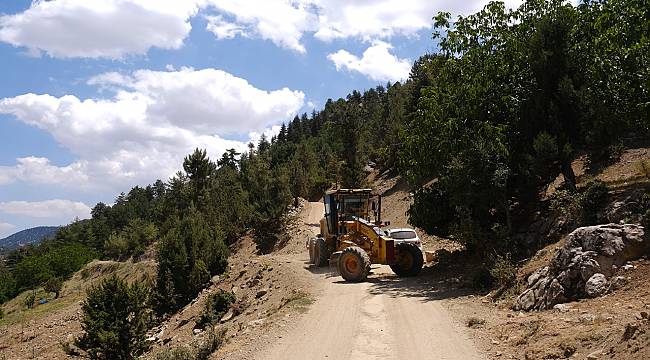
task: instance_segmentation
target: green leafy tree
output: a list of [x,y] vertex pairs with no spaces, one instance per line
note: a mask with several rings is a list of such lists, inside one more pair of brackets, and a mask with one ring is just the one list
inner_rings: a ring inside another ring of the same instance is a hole
[[56,298],[54,299],[59,298],[60,292],[63,286],[63,283],[61,279],[57,277],[53,277],[49,279],[48,279],[43,285],[45,291],[50,293],[54,293]]
[[136,283],[129,285],[123,280],[114,276],[104,280],[99,286],[89,289],[86,300],[82,306],[83,315],[82,326],[84,333],[75,343],[79,348],[87,352],[89,359],[135,359],[144,353],[150,347],[144,336],[151,325],[151,312],[148,306],[149,289],[141,283]]

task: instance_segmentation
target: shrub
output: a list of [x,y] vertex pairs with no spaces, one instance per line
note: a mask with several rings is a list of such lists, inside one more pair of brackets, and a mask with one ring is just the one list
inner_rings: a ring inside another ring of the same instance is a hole
[[56,277],[52,277],[46,281],[43,286],[45,291],[51,293],[55,293],[55,298],[58,298],[63,285],[63,283],[60,278]]
[[595,181],[587,184],[586,187],[582,190],[579,201],[581,212],[581,221],[583,225],[591,225],[600,221],[600,213],[606,205],[609,197],[607,184],[599,181]]
[[183,346],[172,349],[168,349],[161,352],[156,355],[156,360],[194,360],[195,358],[190,348]]
[[137,282],[129,286],[125,281],[113,276],[102,282],[99,286],[91,288],[88,292],[88,296],[82,307],[83,312],[82,327],[85,333],[74,343],[81,349],[86,351],[91,359],[134,359],[148,350],[149,345],[144,338],[151,322],[151,312],[147,305],[149,294],[149,289],[141,283]]
[[30,291],[25,298],[23,303],[28,309],[32,309],[34,306],[36,297],[34,291]]
[[505,256],[497,255],[493,265],[489,272],[492,277],[500,287],[507,287],[511,286],[514,282],[516,278],[516,274],[517,270],[511,260],[510,254],[506,254]]
[[587,184],[580,192],[576,193],[565,190],[558,191],[550,198],[550,208],[556,215],[564,218],[567,224],[574,226],[583,226],[595,224],[602,220],[601,213],[607,204],[609,197],[607,185],[599,181],[594,181]]
[[226,331],[224,328],[216,332],[212,327],[207,333],[205,337],[195,345],[195,360],[208,360],[211,354],[215,352],[223,343]]
[[205,306],[205,311],[204,313],[197,322],[197,327],[204,327],[211,322],[220,320],[224,316],[231,306],[236,300],[235,295],[231,293],[220,289],[215,293],[210,295],[207,300]]
[[650,180],[650,161],[646,160],[642,160],[636,163],[637,170],[638,169],[641,173],[645,177]]
[[1,305],[0,308],[0,320],[3,319],[4,315],[4,311]]
[[210,356],[215,351],[222,345],[225,334],[225,329],[216,331],[212,328],[207,331],[203,339],[195,342],[190,346],[184,346],[166,350],[156,355],[156,360],[207,360]]

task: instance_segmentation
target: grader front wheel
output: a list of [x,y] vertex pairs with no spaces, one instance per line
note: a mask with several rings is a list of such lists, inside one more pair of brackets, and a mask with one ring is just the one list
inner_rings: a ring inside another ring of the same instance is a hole
[[353,246],[344,249],[341,253],[338,262],[338,268],[341,275],[346,281],[355,282],[360,282],[366,279],[370,271],[371,260],[365,250],[357,246]]
[[313,262],[316,267],[323,267],[328,265],[329,261],[329,257],[330,255],[324,238],[316,238],[315,241],[314,252],[313,256],[314,258]]
[[397,245],[397,255],[395,263],[390,266],[394,273],[401,277],[417,276],[423,267],[423,256],[421,251],[415,244],[403,242]]

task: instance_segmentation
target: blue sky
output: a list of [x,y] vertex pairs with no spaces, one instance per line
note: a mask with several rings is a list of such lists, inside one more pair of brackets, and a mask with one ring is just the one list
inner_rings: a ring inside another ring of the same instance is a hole
[[339,99],[355,89],[363,89],[406,78],[413,59],[435,50],[431,35],[431,18],[438,10],[462,14],[478,10],[486,1],[416,0],[345,1],[341,0],[58,0],[42,1],[16,0],[0,2],[0,175],[0,238],[31,226],[65,224],[76,218],[89,217],[89,209],[100,200],[110,204],[119,192],[169,176],[179,169],[183,156],[196,147],[205,147],[213,158],[228,148],[241,148],[264,132],[271,134],[296,114],[321,108],[328,98]]

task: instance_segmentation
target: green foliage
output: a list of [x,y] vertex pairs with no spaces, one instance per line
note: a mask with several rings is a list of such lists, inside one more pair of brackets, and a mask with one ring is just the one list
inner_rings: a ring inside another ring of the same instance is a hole
[[208,284],[211,276],[223,273],[227,267],[228,250],[220,233],[214,231],[200,213],[195,210],[191,210],[182,220],[174,223],[160,242],[157,256],[158,264],[158,269],[156,291],[156,299],[159,313],[165,313],[176,310],[189,302]]
[[61,290],[63,286],[63,283],[61,279],[57,277],[52,277],[46,281],[43,285],[45,291],[50,293],[54,293],[55,294],[55,298],[58,298]]
[[167,349],[161,352],[156,355],[156,360],[194,360],[195,358],[190,348],[183,346],[179,347],[172,349]]
[[235,294],[220,289],[215,293],[211,294],[208,298],[205,305],[205,311],[197,322],[198,327],[202,328],[215,321],[219,321],[226,313],[236,301]]
[[604,183],[599,181],[595,181],[587,184],[581,192],[579,199],[580,203],[580,207],[582,211],[581,218],[583,225],[592,225],[598,223],[601,219],[600,213],[603,211],[609,198],[608,189],[607,185]]
[[494,265],[489,269],[490,274],[495,280],[497,284],[501,287],[508,287],[512,285],[516,279],[517,269],[513,263],[510,254],[500,255],[500,254],[495,256]]
[[34,288],[41,285],[51,278],[56,277],[60,279],[67,279],[87,263],[97,257],[97,253],[87,246],[80,244],[60,244],[47,242],[43,244],[20,259],[15,266],[13,273],[15,283],[14,287],[15,291],[13,296],[26,289]]
[[34,307],[36,298],[35,293],[35,291],[31,290],[33,291],[28,292],[25,297],[23,301],[24,306],[29,309],[31,309]]
[[607,185],[599,181],[594,181],[589,183],[577,193],[566,190],[561,190],[556,192],[550,199],[550,209],[554,212],[556,216],[563,218],[568,227],[567,230],[580,226],[594,225],[601,220],[601,216],[609,198]]
[[210,328],[202,339],[195,341],[189,346],[183,346],[172,349],[167,349],[161,352],[156,355],[156,360],[205,360],[209,359],[211,354],[213,353],[223,344],[225,335],[225,329],[216,331],[214,328]]
[[[584,2],[575,8],[565,1],[528,0],[518,9],[508,11],[502,3],[493,2],[477,13],[452,19],[448,12],[436,15],[434,38],[439,41],[440,52],[415,63],[408,84],[423,84],[400,132],[399,167],[414,188],[414,203],[409,212],[410,222],[442,236],[457,233],[459,240],[480,251],[515,245],[508,242],[514,225],[529,217],[543,189],[561,173],[569,194],[576,191],[576,179],[570,164],[577,152],[587,152],[594,160],[603,153],[610,157],[620,151],[620,137],[628,131],[636,132],[640,138],[647,135],[650,104],[648,55],[650,43],[647,36],[648,4],[639,1],[623,0]],[[606,193],[602,187],[588,187],[573,204],[582,222],[593,222]]]
[[145,339],[146,332],[151,324],[151,312],[147,306],[149,293],[149,289],[141,283],[129,284],[114,276],[103,281],[100,285],[89,290],[85,301],[82,306],[83,315],[82,326],[84,333],[76,342],[77,346],[86,352],[91,359],[135,359],[149,349],[149,345]]

